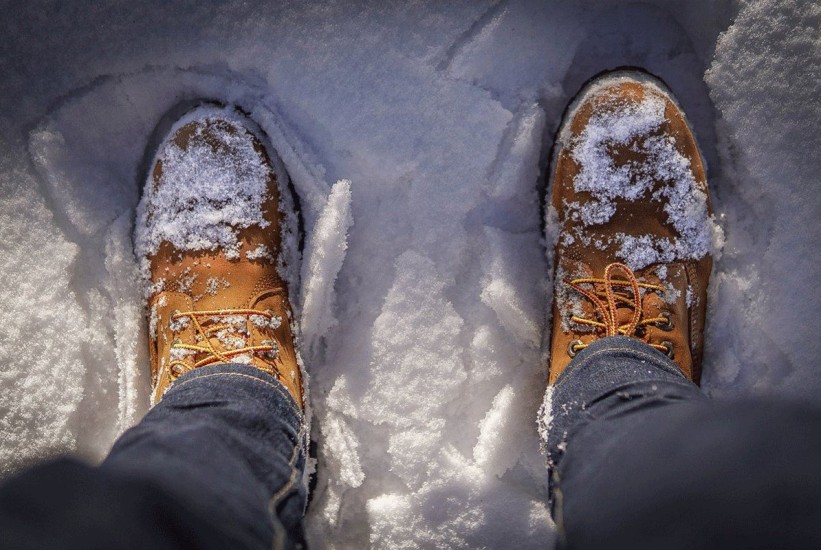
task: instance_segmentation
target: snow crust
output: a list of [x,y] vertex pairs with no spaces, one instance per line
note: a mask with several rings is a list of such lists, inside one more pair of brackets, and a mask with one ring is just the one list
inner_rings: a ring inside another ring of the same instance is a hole
[[205,98],[242,106],[270,138],[299,196],[307,239],[302,276],[298,317],[304,327],[304,359],[311,377],[317,481],[307,518],[312,546],[320,548],[545,548],[554,538],[546,506],[546,474],[535,417],[544,397],[547,307],[552,295],[545,243],[556,236],[542,228],[545,165],[563,109],[587,79],[603,69],[639,65],[663,78],[682,103],[705,155],[717,219],[727,235],[711,286],[704,385],[715,396],[767,393],[817,401],[821,385],[817,368],[818,264],[820,194],[815,184],[821,143],[819,5],[792,0],[607,3],[597,2],[475,1],[390,3],[380,6],[330,0],[313,3],[182,5],[175,2],[82,6],[44,16],[37,4],[22,3],[0,17],[0,180],[0,303],[0,467],[6,475],[36,460],[68,451],[99,461],[120,432],[141,418],[148,405],[147,312],[143,310],[138,266],[130,237],[156,127],[183,104]]

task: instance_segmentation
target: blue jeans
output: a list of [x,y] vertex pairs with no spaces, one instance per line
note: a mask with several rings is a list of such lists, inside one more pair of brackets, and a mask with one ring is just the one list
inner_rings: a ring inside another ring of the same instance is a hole
[[621,336],[601,339],[579,353],[552,389],[548,446],[552,508],[559,532],[559,547],[582,549],[617,548],[652,549],[821,548],[821,410],[796,404],[758,400],[719,403],[708,400],[664,354],[634,339]]
[[[728,548],[821,548],[821,411],[796,405],[761,402],[712,403],[662,354],[632,338],[604,338],[580,352],[552,390],[552,420],[548,445],[553,509],[559,531],[560,547],[571,548],[723,549]],[[125,433],[99,468],[64,459],[31,470],[0,487],[0,548],[251,548],[294,547],[304,543],[301,519],[307,496],[301,479],[305,458],[303,417],[290,395],[271,377],[245,365],[223,365],[199,369],[182,377],[138,426]]]
[[306,453],[304,415],[282,385],[269,375],[247,365],[222,365],[199,368],[182,376],[142,421],[120,438],[100,467],[90,467],[73,460],[64,459],[34,468],[5,484],[0,491],[0,548],[216,548],[294,548],[304,544],[302,521],[307,493],[303,478]]

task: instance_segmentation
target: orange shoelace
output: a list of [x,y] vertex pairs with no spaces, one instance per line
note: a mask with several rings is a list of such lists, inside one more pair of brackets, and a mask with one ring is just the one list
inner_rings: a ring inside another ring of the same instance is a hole
[[227,329],[234,330],[234,325],[230,323],[215,323],[204,329],[199,318],[206,317],[210,318],[236,316],[236,315],[249,316],[255,315],[271,319],[275,316],[272,311],[263,311],[251,309],[224,309],[220,310],[206,310],[200,311],[174,312],[171,316],[170,321],[177,321],[186,317],[190,319],[194,326],[197,335],[201,337],[201,345],[193,344],[186,344],[176,339],[171,348],[190,350],[200,354],[205,354],[205,357],[197,361],[192,365],[180,359],[172,360],[169,365],[170,372],[174,377],[178,377],[189,370],[216,363],[231,363],[231,358],[245,354],[274,353],[277,349],[275,343],[265,341],[261,345],[247,346],[229,350],[218,350],[211,341],[210,337],[219,331]]
[[[667,289],[662,286],[638,282],[632,270],[623,263],[611,263],[605,269],[604,278],[581,278],[563,281],[569,286],[587,298],[592,302],[601,321],[572,315],[571,321],[604,330],[604,337],[617,335],[634,336],[638,328],[651,324],[669,326],[670,322],[669,316],[661,316],[642,319],[642,297],[639,289],[645,289],[663,292]],[[619,305],[631,308],[632,314],[628,324],[618,324],[617,309]],[[569,350],[574,354],[589,345],[577,340],[571,343]],[[670,355],[671,350],[670,346],[650,343],[651,346]],[[613,279],[613,273],[617,270],[623,272],[627,279]],[[628,293],[616,290],[627,286],[632,292],[632,298]],[[580,285],[593,285],[592,291]]]

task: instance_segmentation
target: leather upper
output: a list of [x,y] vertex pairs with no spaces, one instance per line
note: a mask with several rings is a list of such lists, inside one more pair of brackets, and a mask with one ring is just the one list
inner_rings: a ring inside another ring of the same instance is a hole
[[[595,198],[589,191],[577,192],[573,183],[583,166],[572,153],[573,145],[594,116],[603,111],[619,109],[644,101],[649,94],[664,101],[664,121],[660,126],[630,142],[611,146],[608,151],[617,170],[632,170],[634,179],[641,176],[642,166],[654,161],[636,144],[637,140],[666,135],[673,138],[676,150],[687,160],[698,189],[708,192],[702,159],[692,133],[681,111],[666,93],[658,87],[627,79],[582,94],[577,108],[569,115],[556,148],[552,178],[552,193],[550,203],[558,216],[558,237],[554,259],[554,292],[549,380],[552,385],[573,359],[567,348],[573,340],[588,343],[602,337],[601,330],[569,321],[572,314],[596,320],[597,314],[590,300],[585,299],[567,285],[564,280],[584,277],[601,278],[608,263],[625,261],[619,254],[624,235],[672,240],[680,236],[664,210],[666,198],[657,192],[665,182],[655,181],[649,190],[635,200],[614,198],[615,211],[607,222],[599,224],[586,224],[573,212]],[[711,256],[707,254],[700,258],[687,258],[653,263],[633,271],[640,282],[664,286],[666,291],[642,290],[642,318],[653,318],[662,313],[671,317],[672,330],[660,323],[643,326],[634,336],[649,343],[671,343],[674,360],[688,377],[698,383],[700,379],[707,286],[712,264]],[[619,319],[626,322],[633,310],[623,304],[618,310]]]
[[[229,355],[231,362],[245,362],[273,375],[285,386],[299,405],[303,406],[303,388],[291,323],[292,315],[287,284],[277,267],[282,245],[282,217],[279,191],[274,170],[269,168],[268,191],[262,204],[262,215],[268,223],[266,227],[255,225],[236,231],[239,248],[229,255],[223,250],[179,250],[167,242],[163,242],[156,253],[149,258],[150,279],[155,291],[149,298],[149,345],[153,387],[152,402],[158,401],[173,381],[209,354],[180,348],[179,344],[211,347],[221,353],[230,354],[231,350],[264,345],[272,350]],[[218,138],[213,138],[211,131],[219,121],[199,120],[188,123],[177,130],[170,140],[185,152],[193,135],[219,148]],[[263,314],[180,316],[186,312],[227,310],[255,310]],[[252,132],[245,131],[244,137],[252,141],[262,161],[270,168],[271,162],[263,146]],[[163,167],[161,160],[156,160],[148,185],[160,186]],[[173,366],[175,360],[184,362],[185,367]]]

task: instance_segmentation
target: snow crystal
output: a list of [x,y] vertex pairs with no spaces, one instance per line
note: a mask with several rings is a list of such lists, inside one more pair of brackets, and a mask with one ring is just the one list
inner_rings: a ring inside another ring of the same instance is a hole
[[172,346],[170,350],[170,360],[173,361],[182,360],[195,354],[197,352],[191,349],[176,347]]
[[546,452],[546,446],[551,429],[554,417],[553,414],[553,406],[552,402],[553,394],[555,388],[553,386],[549,386],[546,390],[543,399],[543,401],[537,414],[537,424],[543,452]]
[[230,288],[230,283],[227,279],[223,278],[211,277],[207,277],[205,285],[205,293],[211,296],[216,296],[220,288]]
[[263,315],[253,314],[249,316],[250,321],[257,327],[275,330],[281,326],[282,320],[281,316],[274,315],[270,317]]
[[[580,278],[584,278],[592,276],[589,272],[581,271],[568,272],[564,266],[558,266],[556,270],[555,279],[556,284],[554,289],[555,295],[554,299],[556,303],[563,305],[559,309],[562,330],[567,331],[571,330],[570,320],[573,316],[584,317],[585,311],[586,299],[579,293],[566,284],[559,284],[557,283]],[[591,326],[574,323],[571,328],[576,332],[593,332],[595,329]]]
[[149,314],[149,334],[151,339],[154,340],[157,338],[157,324],[159,319],[158,308],[167,306],[167,296],[163,295],[155,302],[151,306]]
[[198,275],[197,273],[192,273],[190,266],[177,278],[176,283],[177,285],[175,291],[185,294],[189,294],[193,286],[194,281],[197,279]]
[[[658,128],[663,123],[665,104],[663,98],[648,94],[641,103],[622,103],[614,109],[597,111],[589,120],[582,133],[573,139],[569,152],[581,168],[573,181],[576,192],[589,192],[601,202],[608,202],[619,197],[632,201],[641,197],[654,185],[654,178],[640,170],[633,170],[629,164],[616,167],[610,151],[614,145],[626,145]],[[642,146],[638,148],[643,152],[650,152],[653,148]]]
[[270,251],[266,245],[260,244],[254,249],[250,251],[246,252],[246,258],[250,260],[265,259],[271,261],[275,261],[273,256]]
[[667,277],[668,271],[667,265],[663,264],[660,265],[656,267],[656,274],[658,278],[662,281],[665,281]]
[[223,329],[216,332],[215,336],[224,349],[228,350],[237,349],[247,346],[247,340],[243,337],[234,333],[232,329]]
[[232,363],[246,364],[250,365],[253,361],[253,357],[249,354],[240,354],[234,355],[231,359]]
[[178,316],[177,317],[169,319],[169,327],[172,332],[180,332],[184,330],[188,327],[191,321],[189,316]]
[[[145,296],[147,297],[152,296],[165,290],[166,280],[165,278],[160,278],[152,283],[146,284]],[[147,264],[143,264],[145,270],[147,270]]]
[[158,313],[157,310],[158,305],[156,303],[151,306],[150,310],[149,319],[149,335],[152,341],[156,340],[157,334]]

